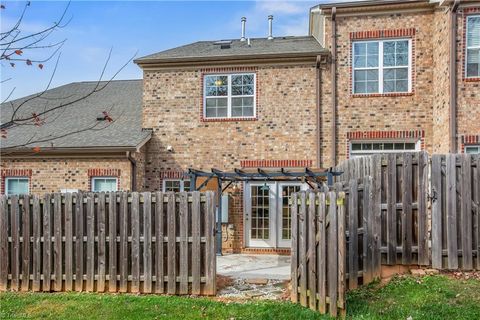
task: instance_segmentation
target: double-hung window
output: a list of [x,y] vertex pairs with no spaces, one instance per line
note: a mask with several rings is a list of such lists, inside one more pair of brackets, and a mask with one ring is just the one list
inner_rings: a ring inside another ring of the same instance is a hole
[[253,73],[244,73],[240,74],[231,74],[209,75],[204,75],[204,117],[209,119],[220,118],[251,118],[255,117],[255,107],[256,101],[255,97],[256,75]]
[[397,39],[393,40],[357,41],[353,42],[352,62],[353,66],[353,94],[359,94],[405,93],[411,91],[412,84],[411,77],[411,39]]
[[102,192],[117,191],[118,178],[114,177],[92,177],[92,182],[91,180],[92,186],[92,191],[95,192]]
[[186,192],[190,191],[190,180],[170,179],[166,179],[164,180],[163,181],[163,192]]
[[28,194],[29,192],[29,178],[27,177],[6,177],[5,180],[5,194],[10,195],[17,195]]
[[467,24],[466,29],[466,78],[476,78],[480,77],[480,15],[476,15],[474,16],[468,16],[466,20]]

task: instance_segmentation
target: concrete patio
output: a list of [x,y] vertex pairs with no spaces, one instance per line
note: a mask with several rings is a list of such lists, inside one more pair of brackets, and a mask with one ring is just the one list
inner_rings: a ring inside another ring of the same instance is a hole
[[290,256],[268,255],[235,254],[234,254],[227,254],[229,255],[217,256],[217,274],[238,279],[265,279],[286,280],[290,280]]

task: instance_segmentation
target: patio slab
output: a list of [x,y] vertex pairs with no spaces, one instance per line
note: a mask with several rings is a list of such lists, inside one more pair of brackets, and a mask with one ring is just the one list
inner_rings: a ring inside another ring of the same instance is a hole
[[264,279],[289,280],[291,269],[290,263],[291,259],[290,256],[270,255],[235,254],[227,254],[229,255],[217,256],[217,274],[230,277],[236,279]]

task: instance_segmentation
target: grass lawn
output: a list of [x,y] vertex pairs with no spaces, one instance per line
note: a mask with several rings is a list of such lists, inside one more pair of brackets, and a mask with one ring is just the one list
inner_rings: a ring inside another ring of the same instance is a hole
[[[253,319],[326,319],[309,310],[287,302],[267,302],[225,303],[206,298],[186,298],[148,295],[68,293],[55,294],[31,293],[8,293],[0,293],[0,319],[78,319],[82,318],[95,319]],[[423,278],[404,277],[394,278],[386,287],[376,284],[348,293],[347,317],[353,319],[406,319],[410,316],[414,319],[480,319],[480,280],[457,280],[444,276],[428,276]]]

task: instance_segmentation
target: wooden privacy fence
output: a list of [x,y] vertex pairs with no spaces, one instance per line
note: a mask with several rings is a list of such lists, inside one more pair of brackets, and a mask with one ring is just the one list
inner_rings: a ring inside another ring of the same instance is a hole
[[480,157],[466,154],[433,155],[431,167],[432,194],[432,267],[442,269],[459,269],[468,270],[475,269],[480,270]]
[[129,292],[208,295],[215,295],[216,262],[214,224],[214,197],[212,192],[152,193],[103,192],[101,193],[47,194],[43,197],[33,196],[0,196],[0,290],[64,291]]
[[373,193],[372,219],[368,219],[368,224],[374,224],[377,229],[375,234],[380,240],[381,263],[391,265],[410,265],[414,264],[423,265],[430,265],[428,242],[428,217],[427,210],[428,180],[428,155],[425,151],[416,153],[386,154],[355,158],[344,161],[335,170],[345,172],[337,178],[338,182],[349,182],[353,180],[362,180],[366,176],[371,176]]
[[325,191],[310,191],[294,194],[292,200],[292,258],[291,263],[292,285],[291,300],[323,313],[328,313],[332,316],[345,313],[346,306],[345,297],[346,291],[356,288],[360,285],[369,283],[380,276],[381,268],[380,232],[381,228],[379,210],[375,210],[374,196],[375,191],[372,177],[365,177],[360,181],[353,179],[348,183],[336,183],[334,189]]
[[309,191],[294,194],[292,198],[292,221],[291,228],[292,232],[291,281],[291,300],[302,305],[323,313],[329,312],[333,317],[339,313],[344,314],[345,309],[345,264],[346,254],[345,221],[345,194],[341,192],[317,192]]

